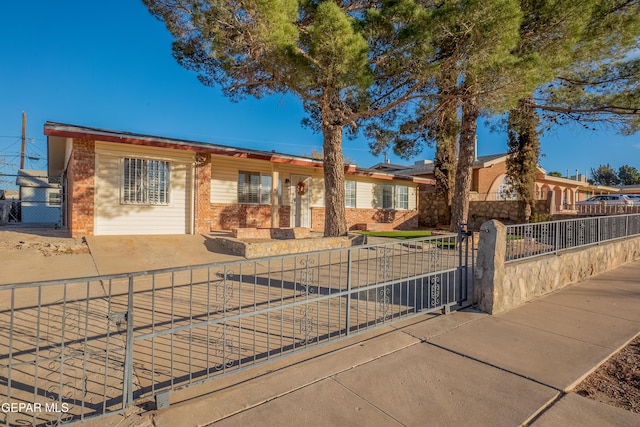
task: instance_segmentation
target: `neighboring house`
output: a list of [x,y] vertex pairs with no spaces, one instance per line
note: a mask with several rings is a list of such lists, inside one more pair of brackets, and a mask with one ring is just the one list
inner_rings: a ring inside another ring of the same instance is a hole
[[21,202],[21,222],[26,223],[43,223],[60,224],[61,220],[61,188],[60,184],[51,180],[45,170],[31,170],[19,169],[15,184],[19,187],[19,198]]
[[19,198],[19,190],[0,190],[0,200],[18,200]]
[[[146,135],[47,122],[43,130],[48,139],[49,174],[61,177],[66,197],[66,214],[63,219],[73,236],[116,234],[187,234],[246,227],[304,227],[320,231],[324,228],[324,185],[322,161],[300,156]],[[352,229],[364,224],[383,223],[396,228],[412,228],[418,225],[418,185],[434,183],[428,179],[348,166],[345,170],[346,213],[348,226]]]
[[[505,200],[515,200],[517,197],[507,176],[506,162],[508,154],[504,153],[477,157],[473,164],[471,191],[471,200],[480,201]],[[588,184],[584,175],[570,178],[564,178],[548,176],[543,168],[538,166],[535,182],[535,195],[536,199],[546,200],[553,191],[555,208],[556,211],[574,209],[576,201],[585,200],[595,194],[605,194],[617,192],[616,188],[601,186],[596,186]],[[419,176],[434,179],[434,162],[427,160],[415,161],[413,166],[398,167],[400,166],[381,163],[372,167],[376,169],[391,169],[395,173],[414,176]]]
[[640,185],[623,185],[619,187],[619,191],[620,193],[629,194],[640,194]]

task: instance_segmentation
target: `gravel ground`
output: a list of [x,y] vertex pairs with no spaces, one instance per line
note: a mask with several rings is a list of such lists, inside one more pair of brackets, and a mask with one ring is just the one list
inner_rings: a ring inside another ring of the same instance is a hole
[[46,256],[52,256],[64,254],[85,253],[89,252],[88,247],[83,238],[72,238],[66,237],[66,231],[53,229],[33,228],[18,228],[0,227],[0,251],[5,250],[15,250],[34,249],[39,251]]
[[624,348],[601,366],[574,389],[577,394],[614,406],[640,414],[640,336],[637,337]]

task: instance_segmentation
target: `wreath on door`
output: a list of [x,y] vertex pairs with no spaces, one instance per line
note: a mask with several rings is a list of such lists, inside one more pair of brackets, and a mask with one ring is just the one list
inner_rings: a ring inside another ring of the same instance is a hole
[[301,195],[305,195],[308,191],[308,185],[303,181],[299,181],[296,186],[296,190],[297,194]]

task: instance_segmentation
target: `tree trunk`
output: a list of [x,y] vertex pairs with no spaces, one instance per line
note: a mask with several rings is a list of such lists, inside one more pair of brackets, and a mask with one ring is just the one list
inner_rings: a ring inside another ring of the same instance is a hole
[[325,215],[324,236],[329,237],[334,237],[346,235],[348,230],[347,229],[345,203],[344,168],[344,160],[342,152],[342,138],[343,126],[323,123],[322,128],[323,137],[324,169],[325,199]]
[[468,217],[469,203],[472,179],[473,165],[475,154],[475,141],[479,111],[477,103],[477,98],[475,96],[464,99],[462,105],[462,113],[461,128],[459,146],[459,155],[457,165],[455,180],[455,193],[452,204],[451,225],[450,224],[451,231],[458,231],[461,224],[468,224]]
[[509,112],[508,131],[508,141],[509,155],[506,162],[508,176],[519,198],[523,203],[523,220],[528,224],[532,211],[532,203],[535,198],[535,178],[540,150],[540,146],[538,129],[539,117],[534,107],[533,95],[520,100],[516,108]]
[[447,222],[451,221],[451,207],[454,193],[456,160],[457,156],[457,139],[459,131],[458,102],[453,94],[457,86],[457,74],[454,67],[448,63],[442,66],[437,82],[441,98],[440,109],[435,128],[436,151],[434,161],[435,190],[444,200],[448,209]]

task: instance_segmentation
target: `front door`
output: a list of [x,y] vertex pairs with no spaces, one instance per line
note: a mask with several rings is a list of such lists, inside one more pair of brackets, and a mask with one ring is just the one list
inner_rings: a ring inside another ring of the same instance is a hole
[[295,175],[291,175],[291,224],[295,227],[300,227],[311,228],[311,211],[310,207],[311,187],[311,176]]

